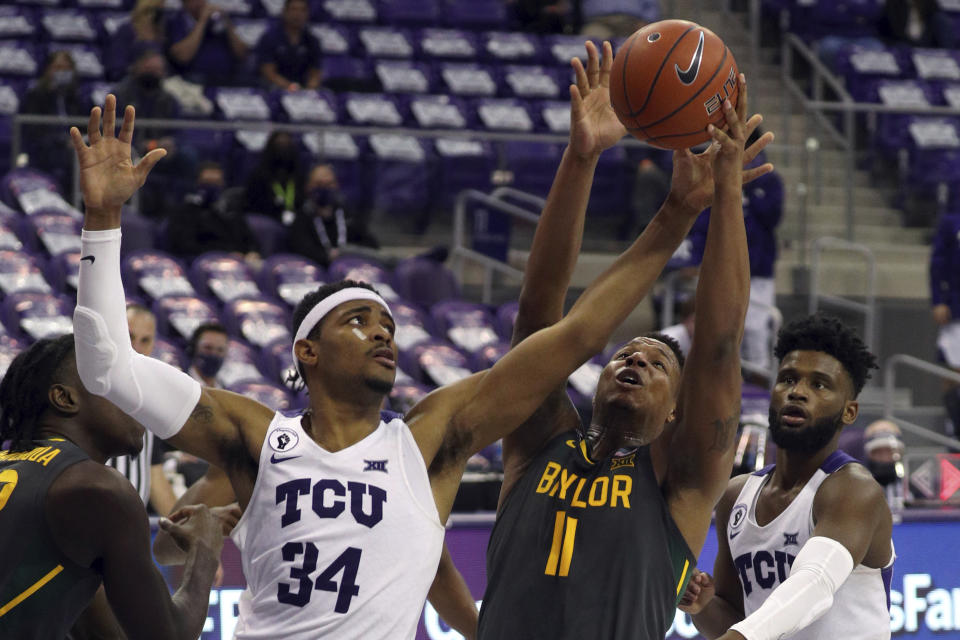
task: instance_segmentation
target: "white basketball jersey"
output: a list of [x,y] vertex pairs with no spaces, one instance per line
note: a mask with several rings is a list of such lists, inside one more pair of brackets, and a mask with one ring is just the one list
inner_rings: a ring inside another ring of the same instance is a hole
[[[759,526],[756,519],[756,504],[761,489],[771,476],[774,464],[752,474],[747,480],[731,512],[727,528],[727,537],[734,566],[738,574],[742,589],[745,616],[752,614],[789,575],[792,564],[798,552],[811,536],[814,529],[813,502],[819,486],[831,473],[856,460],[841,451],[836,451],[828,457],[786,509],[767,525]],[[822,616],[800,631],[787,637],[791,640],[885,640],[890,638],[889,593],[895,555],[891,539],[891,556],[886,568],[879,569],[858,565],[835,594],[833,605]]]
[[260,456],[258,475],[249,504],[231,536],[241,552],[243,569],[249,586],[239,604],[240,615],[235,636],[238,640],[396,639],[413,639],[419,616],[438,567],[444,533],[434,501],[425,462],[407,425],[398,417],[380,423],[376,430],[358,443],[337,452],[326,452],[301,429],[301,414],[288,416],[277,412],[269,427]]

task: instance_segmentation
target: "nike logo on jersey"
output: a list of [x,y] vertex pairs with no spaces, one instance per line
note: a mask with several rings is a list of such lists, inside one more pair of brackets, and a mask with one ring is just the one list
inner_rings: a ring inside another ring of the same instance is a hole
[[87,255],[89,256],[84,256],[80,258],[80,261],[84,261],[89,260],[92,265],[95,261],[95,256],[91,255]]
[[741,532],[739,530],[738,532],[732,533],[729,536],[730,539],[733,539],[738,536]]
[[384,473],[388,473],[386,466],[388,461],[387,459],[381,460],[366,460],[365,458],[363,472],[372,471],[379,471]]
[[279,457],[275,454],[272,454],[270,459],[271,463],[275,464],[289,460],[301,457],[300,455],[291,456]]
[[675,70],[680,81],[685,85],[690,85],[695,81],[699,73],[702,60],[702,56],[704,45],[704,34],[702,30],[699,33],[699,40],[697,48],[686,70],[681,70],[678,64],[675,64]]

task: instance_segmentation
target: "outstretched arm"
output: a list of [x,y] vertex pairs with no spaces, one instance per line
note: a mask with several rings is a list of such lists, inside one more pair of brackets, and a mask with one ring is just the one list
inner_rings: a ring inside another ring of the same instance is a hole
[[729,135],[714,126],[710,128],[714,141],[715,195],[696,294],[697,316],[709,320],[698,323],[681,382],[678,423],[672,438],[665,490],[671,512],[693,553],[698,554],[706,538],[713,508],[727,484],[732,467],[734,437],[738,423],[741,386],[739,348],[749,296],[749,263],[742,207],[741,179],[746,128],[742,118],[746,111],[746,84],[741,74],[739,115],[727,99],[724,106]]
[[437,573],[428,593],[428,599],[441,618],[468,640],[475,640],[478,622],[478,610],[474,599],[463,577],[457,569],[447,547],[444,543]]
[[101,108],[92,109],[88,127],[89,145],[85,144],[76,126],[69,131],[79,160],[81,184],[86,209],[85,213],[77,307],[74,313],[77,364],[82,382],[90,392],[105,397],[160,437],[229,471],[257,460],[265,429],[274,412],[253,401],[225,391],[204,390],[186,374],[158,360],[135,353],[130,343],[120,271],[120,220],[122,204],[143,184],[151,168],[166,154],[161,148],[150,152],[135,166],[130,158],[135,116],[133,106],[127,106],[119,136],[115,132],[115,97],[108,94],[103,111],[103,129],[100,133]]

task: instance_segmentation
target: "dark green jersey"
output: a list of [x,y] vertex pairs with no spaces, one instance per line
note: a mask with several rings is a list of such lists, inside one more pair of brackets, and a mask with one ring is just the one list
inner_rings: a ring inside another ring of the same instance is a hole
[[35,441],[31,450],[23,452],[0,451],[0,588],[0,638],[15,638],[19,640],[58,640],[63,639],[75,620],[90,602],[101,581],[100,577],[94,570],[78,566],[62,554],[53,540],[45,517],[44,504],[48,488],[64,469],[89,457],[72,443],[62,440]]
[[480,615],[479,637],[483,640],[594,640],[662,640],[674,619],[676,605],[697,562],[671,517],[652,468],[649,447],[622,450],[599,462],[589,461],[586,445],[575,430],[553,439],[534,460],[504,502],[491,535],[487,557],[488,584]]

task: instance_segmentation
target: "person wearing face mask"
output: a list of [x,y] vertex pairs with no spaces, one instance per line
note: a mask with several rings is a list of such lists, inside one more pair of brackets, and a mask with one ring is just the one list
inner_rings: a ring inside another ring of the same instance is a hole
[[[66,117],[86,114],[89,108],[80,95],[75,62],[70,53],[64,50],[54,50],[49,55],[42,74],[25,95],[20,106],[20,113]],[[31,167],[50,173],[61,184],[61,193],[66,193],[72,184],[72,162],[68,157],[69,140],[64,137],[62,131],[65,125],[60,124],[52,125],[23,125],[24,150],[29,154]]]
[[186,195],[181,204],[167,211],[167,237],[168,249],[177,256],[191,257],[206,251],[224,251],[234,253],[252,263],[259,263],[260,259],[254,234],[239,211],[228,202],[228,198],[224,197],[225,178],[223,168],[217,162],[204,162],[199,168],[194,186]]
[[296,216],[296,212],[304,203],[304,180],[297,142],[290,133],[282,131],[274,131],[270,135],[260,156],[258,164],[247,178],[246,203],[250,211],[275,218],[286,226],[291,226]]
[[903,481],[905,471],[902,460],[905,452],[905,446],[901,438],[901,431],[897,425],[889,420],[877,420],[869,425],[864,432],[864,449],[866,456],[866,465],[876,481],[883,487],[895,521],[899,521],[904,504]]
[[350,244],[379,248],[379,243],[360,219],[349,212],[345,204],[334,169],[330,164],[318,164],[311,168],[305,187],[305,199],[290,228],[290,250],[326,266],[340,255],[345,245]]
[[210,322],[199,325],[194,331],[187,346],[187,354],[190,359],[190,364],[187,373],[196,380],[207,387],[222,388],[217,379],[217,375],[222,367],[228,351],[228,335],[226,330],[219,322]]

